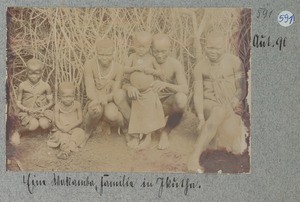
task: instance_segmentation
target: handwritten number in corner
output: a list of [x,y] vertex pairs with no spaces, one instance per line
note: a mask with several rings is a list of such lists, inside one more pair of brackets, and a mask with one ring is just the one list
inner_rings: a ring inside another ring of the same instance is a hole
[[273,10],[271,10],[269,11],[268,9],[264,8],[259,8],[257,11],[257,16],[255,16],[259,19],[263,18],[262,19],[270,18],[273,12]]
[[280,25],[284,27],[287,27],[293,24],[295,20],[295,18],[294,14],[293,14],[289,11],[282,11],[278,16],[277,20]]

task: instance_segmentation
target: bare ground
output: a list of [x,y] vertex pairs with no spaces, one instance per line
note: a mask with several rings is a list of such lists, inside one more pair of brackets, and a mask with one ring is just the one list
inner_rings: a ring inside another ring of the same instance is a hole
[[[114,129],[110,135],[101,134],[92,136],[87,143],[85,147],[76,152],[72,153],[67,160],[56,159],[56,154],[60,151],[57,149],[49,148],[46,144],[47,134],[40,132],[38,134],[22,136],[20,145],[16,147],[12,147],[9,143],[7,146],[7,158],[12,161],[7,166],[7,170],[17,171],[21,170],[28,171],[40,171],[93,172],[183,172],[187,172],[186,164],[190,153],[192,152],[193,146],[196,139],[196,132],[197,118],[191,113],[187,111],[182,121],[170,134],[170,148],[163,150],[157,149],[158,141],[158,134],[152,134],[152,144],[146,150],[136,150],[129,148],[126,144],[124,136],[119,136]],[[200,161],[206,172],[214,173],[222,170],[223,173],[238,173],[249,172],[250,168],[250,158],[247,150],[243,155],[234,155],[224,151],[206,151],[201,156]]]

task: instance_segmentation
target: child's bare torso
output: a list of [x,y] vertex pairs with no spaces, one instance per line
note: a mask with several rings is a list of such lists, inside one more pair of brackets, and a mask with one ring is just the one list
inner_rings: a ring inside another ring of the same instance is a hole
[[76,105],[78,105],[77,101],[74,101],[73,106],[69,109],[64,109],[64,108],[62,104],[63,103],[59,103],[59,117],[60,123],[64,126],[70,125],[70,124],[75,122],[79,120],[78,113]]
[[21,103],[26,107],[32,108],[36,108],[41,107],[48,104],[48,102],[46,98],[47,92],[47,83],[41,80],[36,84],[35,85],[31,84],[29,80],[27,80],[22,83],[21,82],[23,92],[22,93],[22,98]]
[[[136,72],[131,73],[130,77],[130,81],[133,86],[142,91],[144,91],[150,88],[153,81],[154,81],[154,77],[153,75],[145,74],[144,72],[138,71],[134,71]],[[139,66],[145,69],[147,68],[150,69],[154,69],[153,62],[153,57],[149,54],[146,55],[142,57],[140,57],[136,55],[135,56],[133,59],[132,66]]]

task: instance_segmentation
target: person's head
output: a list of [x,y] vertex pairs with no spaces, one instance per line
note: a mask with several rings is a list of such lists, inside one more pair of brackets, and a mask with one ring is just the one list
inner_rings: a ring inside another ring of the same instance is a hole
[[165,34],[157,34],[153,36],[152,45],[152,51],[153,55],[159,64],[161,64],[165,63],[169,55],[170,51],[170,47],[171,45],[169,37]]
[[73,83],[69,82],[62,82],[59,86],[59,96],[61,101],[64,105],[68,106],[72,105],[75,99],[75,87]]
[[218,62],[221,58],[222,56],[225,52],[225,42],[226,44],[225,37],[221,31],[215,31],[213,32],[208,34],[206,38],[206,44],[205,42],[204,50],[208,58],[211,62]]
[[28,79],[31,83],[35,84],[39,82],[42,76],[43,72],[44,65],[43,64],[41,61],[33,58],[33,59],[28,60],[26,64],[26,68],[27,76]]
[[104,39],[98,38],[96,40],[96,52],[98,60],[101,65],[101,66],[105,67],[109,67],[113,59],[114,53],[114,45],[112,40],[108,38],[102,38]]
[[135,33],[133,40],[133,45],[134,49],[138,56],[143,56],[150,52],[149,51],[151,46],[152,38],[152,36],[150,32],[143,31]]

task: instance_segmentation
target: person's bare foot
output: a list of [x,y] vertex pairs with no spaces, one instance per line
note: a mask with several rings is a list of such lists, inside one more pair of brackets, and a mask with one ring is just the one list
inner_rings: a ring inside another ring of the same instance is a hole
[[63,151],[61,151],[55,156],[59,159],[63,159],[64,160],[68,159],[69,155],[69,152]]
[[68,147],[70,147],[70,151],[74,152],[78,152],[79,151],[78,147],[77,147],[75,142],[71,141],[73,142],[70,142],[70,146]]
[[10,140],[11,144],[15,145],[19,145],[20,143],[20,136],[19,132],[14,132],[12,135]]
[[79,146],[79,148],[82,148],[86,145],[88,138],[89,140],[90,134],[86,133],[85,135],[85,139],[83,141]]
[[128,147],[135,149],[138,147],[139,143],[139,138],[135,137],[132,138],[132,139],[127,142]]
[[118,131],[118,135],[126,135],[124,136],[128,135],[128,131],[127,127],[123,127],[119,126],[118,129],[117,133]]
[[162,132],[158,146],[158,149],[162,149],[160,150],[167,149],[169,147],[169,143],[168,134],[166,132]]
[[126,143],[127,143],[133,138],[129,135],[131,134],[126,133],[128,134],[123,135],[125,136]]
[[201,165],[200,167],[199,161],[199,157],[198,157],[194,155],[192,155],[189,159],[187,165],[188,171],[193,172],[204,173],[204,169]]
[[151,133],[147,134],[144,134],[138,145],[137,149],[146,149],[151,143]]
[[98,129],[99,134],[97,135],[103,135],[101,134],[107,135],[111,135],[111,127],[106,121],[102,121],[100,124],[100,127],[97,127],[97,128],[96,132]]

